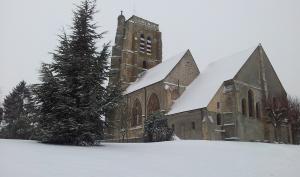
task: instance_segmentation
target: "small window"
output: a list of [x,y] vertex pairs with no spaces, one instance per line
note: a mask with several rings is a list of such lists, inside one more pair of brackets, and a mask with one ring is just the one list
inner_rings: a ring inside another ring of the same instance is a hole
[[146,69],[147,69],[147,62],[145,61],[143,61],[143,68]]
[[195,130],[196,128],[195,122],[192,122],[192,129]]
[[220,102],[217,102],[217,109],[220,109]]
[[217,125],[222,125],[221,114],[217,114]]

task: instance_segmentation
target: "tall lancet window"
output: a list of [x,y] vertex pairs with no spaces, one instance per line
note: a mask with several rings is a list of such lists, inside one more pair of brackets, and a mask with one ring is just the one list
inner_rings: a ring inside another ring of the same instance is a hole
[[140,37],[140,46],[139,46],[140,48],[140,52],[145,53],[145,46],[146,48],[145,43],[146,42],[145,39],[144,34],[141,34]]
[[150,55],[151,55],[152,51],[152,42],[151,37],[147,37],[147,42],[146,40],[147,48],[147,54]]
[[249,117],[254,117],[254,95],[252,90],[249,90],[248,93],[248,107]]
[[136,99],[133,105],[132,112],[132,120],[131,124],[133,128],[134,127],[138,125],[141,125],[142,123],[142,109],[140,101],[137,99]]

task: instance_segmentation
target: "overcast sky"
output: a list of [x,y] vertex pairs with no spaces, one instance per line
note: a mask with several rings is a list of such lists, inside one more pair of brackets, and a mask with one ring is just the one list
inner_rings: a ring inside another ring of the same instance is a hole
[[[189,48],[201,70],[210,62],[223,57],[262,43],[279,77],[288,93],[300,97],[300,0],[294,0],[168,0],[97,0],[99,12],[96,17],[96,21],[101,27],[99,31],[109,31],[104,39],[98,44],[114,40],[117,21],[117,17],[122,9],[127,19],[134,14],[159,24],[163,40],[163,58],[171,56]],[[72,10],[79,0],[0,0],[0,98],[8,94],[15,85],[22,79],[29,83],[38,83],[38,73],[41,62],[51,62],[51,56],[48,52],[54,51],[58,41],[58,35],[63,27],[67,28],[71,25],[72,15]]]

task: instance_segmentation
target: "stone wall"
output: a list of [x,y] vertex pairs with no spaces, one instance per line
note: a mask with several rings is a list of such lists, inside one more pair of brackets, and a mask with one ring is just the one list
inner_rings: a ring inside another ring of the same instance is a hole
[[167,107],[166,111],[167,113],[170,109],[174,101],[175,100],[184,92],[186,87],[198,76],[200,72],[194,60],[194,59],[189,50],[188,50],[181,60],[179,62],[168,75],[164,80],[165,88],[167,96],[166,100],[167,102],[166,109]]
[[[112,70],[110,79],[110,83],[115,83],[121,80],[123,82],[124,86],[128,86],[130,82],[135,81],[140,73],[147,69],[151,68],[158,64],[162,62],[162,46],[161,33],[159,30],[159,25],[144,19],[134,16],[126,20],[122,13],[118,18],[118,23],[115,40],[115,45],[113,45],[111,62],[112,66]],[[144,45],[144,50],[141,50],[141,43],[145,44]],[[147,48],[148,44],[150,47],[150,52],[147,52]],[[150,43],[148,43],[148,38],[150,39]],[[143,34],[143,38],[141,37]]]
[[202,129],[202,119],[201,110],[192,110],[194,111],[189,111],[172,115],[167,116],[168,120],[168,123],[169,127],[174,128],[174,132],[176,136],[177,136],[181,139],[201,139],[203,138]]
[[[142,110],[143,120],[141,124],[137,127],[133,127],[129,126],[128,133],[128,138],[134,138],[142,136],[144,124],[145,119],[150,115],[147,110],[151,108],[149,108],[149,99],[153,93],[158,96],[159,101],[159,105],[160,111],[164,112],[168,112],[172,105],[174,100],[178,98],[183,92],[186,86],[188,86],[195,78],[199,73],[199,71],[193,58],[189,51],[188,51],[168,75],[166,78],[159,82],[153,84],[146,87],[133,92],[127,95],[128,115],[127,117],[129,122],[132,121],[132,108],[136,99],[139,100],[142,105]],[[196,135],[189,134],[193,137]],[[179,82],[179,88],[178,85],[178,80]]]
[[[154,66],[162,62],[162,48],[161,33],[158,28],[158,26],[153,23],[135,16],[133,17],[127,20],[125,24],[125,29],[124,40],[122,48],[122,59],[120,68],[121,74],[121,79],[126,83],[132,82],[136,80],[138,76],[138,74],[142,72],[146,69],[152,68]],[[147,45],[147,37],[151,38],[151,51],[149,54],[146,49]],[[145,47],[145,51],[140,49],[140,43],[144,43]],[[145,36],[144,37],[144,41],[142,41],[141,35]],[[154,27],[148,27],[152,25]]]

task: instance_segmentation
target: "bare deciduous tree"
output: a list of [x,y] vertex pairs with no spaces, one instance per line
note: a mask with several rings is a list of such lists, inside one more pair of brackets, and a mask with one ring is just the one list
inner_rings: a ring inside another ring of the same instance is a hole
[[266,103],[266,109],[271,122],[274,128],[275,141],[279,142],[280,140],[281,142],[281,126],[285,123],[289,123],[291,126],[292,139],[292,143],[298,144],[299,142],[300,130],[300,103],[298,99],[299,98],[288,96],[290,97],[284,97],[268,99]]
[[299,144],[300,132],[300,102],[298,98],[297,97],[293,97],[289,96],[288,99],[288,117],[291,124],[292,138],[294,144]]
[[280,142],[281,136],[281,127],[283,123],[287,123],[288,121],[288,99],[285,97],[275,98],[275,97],[273,98],[271,100],[271,98],[266,101],[266,110],[268,114],[269,119],[274,128],[274,131],[275,141]]

